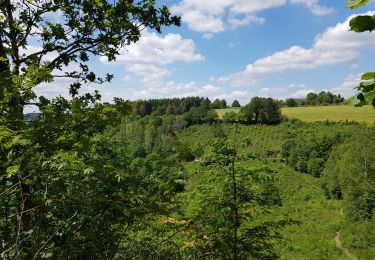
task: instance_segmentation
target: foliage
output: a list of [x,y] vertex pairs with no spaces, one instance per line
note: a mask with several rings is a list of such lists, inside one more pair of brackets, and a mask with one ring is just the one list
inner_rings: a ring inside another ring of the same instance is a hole
[[300,136],[301,137],[285,140],[282,146],[281,154],[286,163],[288,164],[296,170],[307,173],[311,174],[312,176],[319,177],[324,168],[324,164],[327,158],[332,147],[342,141],[342,137],[339,133],[331,137],[325,136],[322,138],[318,138],[313,135],[308,138]]
[[[161,26],[180,25],[180,18],[170,15],[169,11],[166,6],[156,7],[155,1],[149,0],[137,2],[121,0],[115,2],[98,0],[99,1],[83,0],[50,0],[20,1],[2,0],[0,7],[0,73],[1,85],[4,86],[0,94],[1,101],[0,111],[1,115],[8,117],[14,126],[22,124],[23,110],[24,106],[34,102],[35,98],[34,87],[40,83],[53,81],[55,77],[64,77],[74,79],[74,83],[70,85],[70,94],[76,97],[81,86],[89,82],[103,83],[111,80],[113,76],[108,74],[103,77],[97,77],[89,68],[87,64],[91,56],[106,56],[110,60],[114,60],[119,52],[122,46],[138,41],[144,28],[152,28],[161,33]],[[30,45],[37,38],[40,45],[34,52]],[[77,64],[78,70],[69,70],[68,64]],[[62,19],[54,19],[54,14],[60,12]],[[30,52],[25,52],[26,48]]]
[[312,92],[308,93],[305,100],[305,104],[308,105],[319,105],[336,104],[341,103],[344,101],[344,97],[343,99],[340,95],[341,94],[335,95],[328,91],[328,92],[323,91],[318,94]]
[[[127,146],[118,139],[116,128],[120,123],[121,117],[130,112],[130,103],[116,98],[113,104],[101,104],[99,93],[80,95],[79,90],[83,84],[109,82],[113,75],[98,77],[87,66],[91,56],[104,56],[113,61],[123,46],[139,41],[142,29],[150,28],[160,32],[162,26],[180,25],[180,18],[171,15],[165,6],[157,7],[155,1],[134,1],[49,0],[21,1],[1,0],[0,5],[0,166],[0,208],[2,213],[0,217],[0,253],[2,258],[8,259],[55,258],[60,259],[113,258],[117,253],[119,241],[131,233],[138,221],[150,226],[146,219],[149,214],[166,214],[174,205],[171,201],[181,185],[174,182],[182,172],[174,156],[158,157],[151,153],[140,158],[139,153],[130,154]],[[61,97],[51,100],[39,96],[39,102],[33,89],[41,83],[49,83],[58,77],[67,77],[75,82],[69,86],[71,101]],[[38,120],[25,125],[23,115],[24,105],[37,105],[41,112]],[[147,144],[140,145],[152,149],[153,129],[148,129]],[[30,48],[36,38],[40,45],[35,48]],[[61,19],[55,19],[55,13],[61,13]]]
[[201,107],[207,110],[211,107],[211,102],[209,99],[200,97],[187,97],[183,98],[163,99],[138,100],[132,103],[133,112],[137,115],[144,116],[149,115],[152,113],[160,116],[166,114],[177,115],[181,115],[184,113],[189,112],[191,108],[196,107],[196,108]]
[[298,105],[297,101],[294,99],[291,98],[286,100],[286,105],[289,107],[297,107]]
[[333,198],[343,198],[346,215],[349,219],[354,220],[372,219],[374,215],[375,205],[375,157],[374,134],[374,128],[363,132],[360,132],[349,140],[339,146],[332,152],[330,156],[323,174],[325,182],[325,187],[328,197]]
[[274,172],[267,167],[255,168],[244,168],[236,165],[236,151],[231,143],[222,139],[213,139],[202,159],[202,166],[198,168],[193,181],[187,186],[187,191],[183,196],[186,206],[186,215],[192,222],[191,230],[186,232],[189,240],[185,242],[184,250],[185,258],[195,258],[215,259],[219,258],[238,259],[246,259],[250,257],[259,258],[276,258],[272,247],[278,236],[278,226],[283,223],[270,221],[262,222],[258,221],[259,217],[266,214],[271,208],[280,205],[281,201],[274,183]]
[[279,106],[277,102],[271,98],[267,98],[253,97],[250,103],[245,106],[241,109],[241,113],[242,121],[246,123],[265,124],[277,124],[281,122],[281,112]]
[[238,120],[238,114],[236,112],[232,111],[230,112],[228,112],[224,114],[222,118],[223,122],[228,123],[236,123]]
[[238,107],[242,107],[241,106],[238,100],[234,100],[231,105],[232,108]]
[[223,109],[228,107],[225,99],[219,100],[220,99],[215,99],[211,104],[211,109]]
[[[361,82],[357,88],[360,92],[357,97],[359,103],[355,106],[360,106],[367,105],[369,102],[375,109],[375,72],[367,72],[362,75]],[[372,32],[375,28],[375,15],[358,15],[350,20],[349,25],[352,31],[360,33],[367,31]],[[347,7],[353,9],[360,7],[364,5],[368,4],[369,0],[348,0],[347,3]]]

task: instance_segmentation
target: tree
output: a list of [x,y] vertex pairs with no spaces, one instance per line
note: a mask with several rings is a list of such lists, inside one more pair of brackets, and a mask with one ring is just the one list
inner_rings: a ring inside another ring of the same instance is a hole
[[275,124],[280,123],[281,121],[281,112],[277,101],[276,101],[271,98],[267,98],[253,97],[250,103],[241,109],[241,113],[243,120],[247,123]]
[[228,107],[227,104],[226,100],[225,99],[221,99],[223,100],[220,100],[220,108],[222,108],[223,109]]
[[214,110],[210,110],[209,112],[208,110],[206,117],[206,121],[211,124],[217,122],[219,118],[217,112]]
[[[357,96],[359,103],[355,106],[361,106],[365,105],[369,103],[375,108],[375,72],[367,72],[362,75],[360,85],[356,88],[361,92]],[[351,19],[349,23],[351,30],[359,33],[367,31],[372,32],[375,28],[375,15],[360,15]],[[368,4],[369,0],[348,0],[346,6],[351,9],[355,9],[361,6]]]
[[340,145],[334,148],[328,159],[323,175],[324,187],[329,198],[343,198],[344,208],[347,218],[356,221],[375,218],[375,154],[374,129],[367,129],[360,132]]
[[[129,153],[124,147],[120,149],[112,128],[120,123],[124,112],[128,113],[128,105],[116,99],[114,105],[99,103],[100,97],[99,93],[79,95],[79,88],[86,83],[102,83],[112,80],[112,74],[99,77],[88,68],[89,59],[94,56],[104,56],[113,61],[122,47],[138,41],[144,28],[150,28],[160,32],[162,26],[179,25],[180,19],[171,15],[166,7],[157,7],[155,1],[143,0],[136,3],[125,0],[112,1],[100,0],[0,0],[0,184],[0,245],[0,255],[7,259],[12,258],[71,258],[76,259],[113,257],[118,246],[118,240],[125,235],[114,232],[114,226],[120,224],[128,230],[135,220],[149,213],[157,203],[152,202],[144,209],[140,197],[150,200],[149,191],[161,190],[168,198],[173,192],[173,185],[166,185],[160,189],[156,183],[169,182],[160,175],[167,169],[155,169],[154,175],[142,172],[146,167],[150,170],[165,163],[157,162],[130,166]],[[61,97],[50,100],[40,96],[38,103],[34,89],[38,84],[50,82],[59,77],[71,78],[75,82],[69,86],[71,101]],[[40,119],[29,125],[24,125],[23,110],[25,105],[38,105],[41,112]],[[139,178],[143,175],[150,186],[144,190],[144,182],[139,186]],[[62,15],[60,19],[53,17],[58,13]],[[69,70],[71,64],[78,68]],[[152,176],[152,180],[147,181],[147,176]],[[37,42],[39,46],[31,46]]]
[[291,99],[287,99],[286,101],[286,105],[289,107],[297,107],[298,105],[298,104],[295,99],[289,98]]
[[238,114],[236,112],[232,111],[230,112],[226,112],[223,116],[222,120],[224,121],[222,122],[229,123],[236,123],[238,120]]
[[238,107],[242,107],[241,106],[238,100],[234,100],[231,105],[232,108]]
[[215,99],[211,104],[211,109],[220,109],[221,107],[221,101],[219,99]]
[[[33,102],[37,97],[33,88],[43,82],[51,82],[57,77],[71,78],[75,81],[69,89],[71,95],[76,96],[81,85],[90,82],[103,83],[111,80],[113,76],[108,74],[103,77],[97,77],[89,68],[87,64],[91,56],[104,56],[111,60],[115,60],[121,47],[138,41],[144,28],[151,28],[160,32],[163,25],[180,25],[180,18],[171,16],[166,6],[157,7],[154,0],[147,0],[136,3],[124,0],[115,1],[99,0],[95,1],[87,0],[42,0],[24,1],[0,0],[0,83],[2,87],[0,94],[0,114],[10,119],[7,123],[13,122],[13,127],[23,123],[23,109],[25,105],[43,105],[39,102]],[[73,63],[77,64],[78,69],[69,70],[68,66]],[[54,19],[55,13],[61,13],[61,19]],[[38,39],[39,46],[31,46]]]
[[184,195],[185,213],[187,218],[193,223],[185,233],[184,252],[185,259],[277,259],[273,246],[279,237],[278,230],[285,221],[265,221],[260,222],[254,221],[267,214],[268,210],[281,205],[279,193],[275,184],[275,174],[269,167],[245,168],[237,164],[237,152],[234,144],[222,138],[217,138],[212,141],[206,152],[202,157],[202,164],[195,176],[191,179],[192,183]]
[[318,102],[318,95],[315,93],[311,92],[307,94],[306,101],[305,101],[307,105],[316,105]]

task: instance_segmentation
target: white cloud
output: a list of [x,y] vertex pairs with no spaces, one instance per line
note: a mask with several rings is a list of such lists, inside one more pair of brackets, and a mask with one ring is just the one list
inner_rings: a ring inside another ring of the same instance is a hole
[[280,94],[284,94],[288,91],[287,90],[286,88],[282,88],[278,87],[270,88],[266,87],[268,88],[263,88],[259,90],[259,95],[263,97],[272,97],[279,96]]
[[[173,5],[170,9],[174,14],[181,15],[183,22],[187,23],[188,27],[192,30],[203,33],[208,33],[213,34],[222,32],[228,28],[228,27],[234,29],[240,26],[248,25],[253,23],[258,24],[263,24],[265,19],[257,16],[256,13],[268,9],[280,7],[286,4],[288,0],[212,0],[208,1],[196,0],[182,0],[180,3]],[[308,7],[314,15],[325,15],[333,12],[333,8],[323,6],[319,5],[318,0],[289,0],[293,4],[302,4]]]
[[358,92],[354,89],[354,88],[358,86],[361,80],[360,81],[362,73],[357,73],[359,74],[350,74],[345,78],[343,83],[341,85],[331,89],[330,91],[335,94],[339,94],[343,96],[344,97],[349,97],[353,95]]
[[294,93],[289,96],[292,98],[306,98],[307,94],[312,92],[315,93],[316,93],[316,91],[312,89],[302,89],[298,90]]
[[[139,41],[129,46],[122,48],[119,55],[116,57],[116,61],[111,62],[111,64],[121,64],[125,65],[127,71],[131,72],[143,77],[143,81],[149,81],[158,80],[171,74],[171,71],[164,66],[170,64],[180,61],[185,62],[194,62],[204,60],[204,57],[200,54],[196,52],[196,47],[192,39],[183,39],[181,35],[170,33],[164,36],[159,36],[158,34],[149,32],[145,29]],[[101,61],[104,63],[108,63],[108,59],[102,56]]]
[[134,64],[127,65],[127,70],[136,74],[142,76],[144,82],[155,81],[159,80],[164,77],[169,76],[172,72],[164,67],[157,66],[150,64],[138,64],[136,63]]
[[[125,47],[120,51],[120,55],[116,57],[116,61],[112,62],[113,63],[121,64],[140,63],[148,63],[161,65],[170,64],[178,61],[191,62],[203,60],[205,58],[200,54],[196,52],[196,48],[192,39],[183,39],[181,35],[170,33],[163,37],[155,33],[146,31],[143,32],[139,41],[135,43]],[[107,62],[107,58],[101,58],[102,62]]]
[[[182,20],[187,23],[188,27],[192,30],[199,32],[212,34],[221,32],[225,30],[228,24],[232,29],[252,23],[260,24],[264,23],[264,19],[256,16],[255,13],[262,10],[281,6],[285,4],[287,0],[212,0],[208,1],[194,0],[182,0],[181,2],[171,7],[170,10],[174,13],[182,16]],[[241,18],[237,16],[245,16]]]
[[161,98],[186,97],[191,96],[198,96],[207,97],[213,100],[217,98],[221,99],[225,99],[229,102],[231,102],[235,99],[239,100],[243,104],[248,103],[254,94],[246,91],[233,91],[227,92],[225,88],[222,88],[211,84],[207,84],[198,82],[179,83],[179,82],[170,81],[168,82],[151,82],[149,85],[148,83],[146,88],[141,90],[131,90],[131,99],[138,99]]
[[304,84],[299,84],[294,83],[290,84],[286,87],[289,89],[305,89],[308,87]]
[[327,15],[333,13],[334,11],[334,9],[333,8],[320,5],[319,6],[318,0],[291,0],[290,2],[293,4],[301,4],[306,6],[310,10],[312,14],[319,16]]
[[202,37],[204,39],[208,40],[212,38],[214,34],[210,33],[204,33]]
[[252,23],[259,24],[263,24],[265,21],[265,19],[254,15],[247,15],[243,18],[238,18],[234,16],[228,18],[228,22],[230,26],[232,29],[236,29],[238,27],[247,25]]
[[[352,16],[342,23],[338,23],[335,27],[330,27],[323,33],[316,36],[312,48],[306,49],[299,46],[293,46],[285,50],[277,52],[267,57],[262,58],[247,66],[244,70],[225,77],[218,78],[219,82],[229,83],[233,86],[251,86],[255,84],[257,77],[268,74],[285,72],[290,70],[313,69],[323,66],[347,63],[355,61],[359,54],[359,50],[365,48],[374,48],[375,37],[375,33],[356,33],[349,30],[349,22]],[[373,14],[374,12],[370,12],[366,14]]]

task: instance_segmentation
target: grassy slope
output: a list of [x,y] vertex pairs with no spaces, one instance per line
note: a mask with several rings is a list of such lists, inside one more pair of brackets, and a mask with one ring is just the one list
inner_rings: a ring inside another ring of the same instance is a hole
[[[276,218],[287,215],[293,219],[300,221],[300,225],[290,225],[283,232],[284,240],[277,245],[277,250],[283,259],[347,259],[340,250],[336,249],[334,239],[336,231],[340,230],[342,238],[343,246],[347,248],[361,259],[371,259],[371,256],[375,256],[375,245],[369,248],[355,249],[351,246],[356,239],[366,233],[364,229],[369,228],[370,225],[347,223],[341,211],[341,201],[326,199],[321,188],[321,180],[295,171],[274,158],[266,157],[268,151],[279,151],[284,139],[297,134],[306,135],[314,133],[321,135],[329,135],[339,131],[346,133],[354,132],[360,125],[336,124],[325,124],[312,123],[299,125],[285,124],[277,126],[238,126],[238,140],[248,137],[252,138],[252,146],[241,150],[239,154],[256,153],[261,156],[261,160],[271,165],[278,173],[278,183],[284,203],[282,207],[274,213]],[[194,145],[198,143],[204,146],[213,138],[218,126],[200,125],[189,128],[179,136],[180,140]],[[234,126],[223,124],[222,129],[231,139],[234,131]],[[260,160],[247,160],[240,163],[249,166],[259,165]]]
[[[355,121],[371,123],[375,123],[375,110],[370,106],[366,106],[358,108],[351,106],[346,106],[314,106],[306,107],[286,108],[282,108],[282,114],[290,118],[300,119],[300,120],[308,122],[319,121],[326,121],[324,120],[337,121],[344,120]],[[231,108],[227,109],[217,109],[218,114],[220,118],[227,112],[231,112],[232,111],[237,112],[240,110],[237,108]]]

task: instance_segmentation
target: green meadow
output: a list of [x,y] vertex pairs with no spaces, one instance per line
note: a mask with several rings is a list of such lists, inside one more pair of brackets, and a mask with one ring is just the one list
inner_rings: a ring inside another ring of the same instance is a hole
[[[351,121],[366,122],[371,124],[375,122],[375,112],[372,106],[355,107],[353,106],[342,105],[340,106],[320,106],[298,107],[288,107],[282,108],[282,114],[292,119],[298,119],[306,122],[325,121],[327,120],[332,121],[339,121],[346,120]],[[240,108],[230,108],[226,109],[217,109],[216,111],[221,119],[225,113],[233,111],[235,112],[239,112]]]

